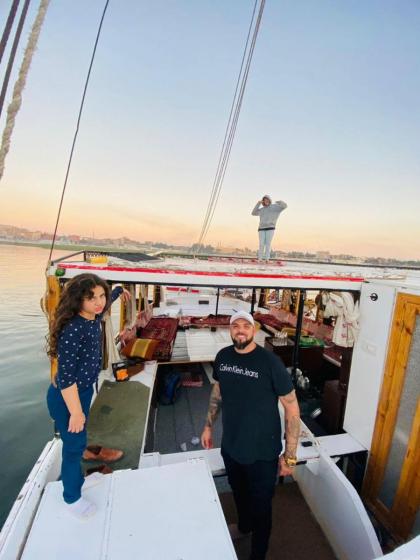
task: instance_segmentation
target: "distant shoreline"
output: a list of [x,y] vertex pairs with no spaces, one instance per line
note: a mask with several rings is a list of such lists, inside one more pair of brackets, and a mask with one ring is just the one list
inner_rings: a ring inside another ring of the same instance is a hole
[[[351,266],[363,268],[395,269],[412,270],[420,270],[420,266],[410,264],[382,263],[372,263],[366,262],[362,263],[358,263],[335,261],[328,261],[299,258],[294,258],[286,256],[280,256],[279,259],[286,262],[297,262],[313,264],[322,264],[344,266]],[[143,252],[151,250],[148,249],[119,248],[115,246],[73,245],[57,244],[53,247],[57,250],[70,251],[74,253],[81,251],[113,252],[124,253]],[[50,243],[38,243],[19,241],[11,241],[0,239],[0,245],[36,247],[43,249],[50,249]],[[188,256],[181,252],[166,250],[169,253],[173,253],[173,256]],[[235,255],[225,255],[214,253],[211,257],[226,257],[241,256]],[[251,255],[241,255],[245,258],[251,258]],[[203,257],[209,255],[202,255]]]
[[[62,250],[73,250],[74,252],[81,251],[108,251],[129,252],[133,252],[135,249],[126,249],[118,248],[114,246],[104,246],[82,245],[77,245],[73,244],[69,245],[63,244],[55,244],[53,249]],[[51,245],[48,243],[39,243],[19,241],[14,241],[0,240],[0,245],[10,245],[21,246],[36,247],[44,249],[50,249]]]

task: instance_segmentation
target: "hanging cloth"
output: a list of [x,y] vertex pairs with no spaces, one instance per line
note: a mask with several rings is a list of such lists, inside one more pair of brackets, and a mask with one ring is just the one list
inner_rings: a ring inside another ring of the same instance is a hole
[[359,322],[360,313],[358,302],[354,303],[353,295],[348,292],[330,292],[325,294],[326,303],[324,313],[324,317],[336,317],[332,341],[336,344],[343,347],[353,347],[358,335],[360,329]]
[[129,288],[130,296],[131,296],[126,308],[126,318],[123,330],[119,334],[119,339],[122,346],[124,346],[134,339],[136,338],[137,325],[136,324],[137,319],[136,298],[136,290],[135,285],[130,285]]
[[130,328],[134,325],[136,318],[137,311],[136,306],[136,294],[135,285],[130,285],[129,288],[130,295],[130,299],[127,304],[126,315],[126,327]]
[[115,337],[112,324],[111,316],[108,310],[103,316],[103,321],[105,340],[106,362],[105,367],[110,371],[112,371],[112,363],[116,363],[121,359],[117,348],[115,342]]

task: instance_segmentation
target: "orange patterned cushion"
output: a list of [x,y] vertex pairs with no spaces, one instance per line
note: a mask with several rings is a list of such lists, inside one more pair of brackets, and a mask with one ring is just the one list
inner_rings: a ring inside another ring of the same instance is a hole
[[159,340],[151,339],[136,338],[128,343],[128,344],[121,349],[122,354],[127,357],[139,357],[148,360],[152,359],[156,348],[159,344]]

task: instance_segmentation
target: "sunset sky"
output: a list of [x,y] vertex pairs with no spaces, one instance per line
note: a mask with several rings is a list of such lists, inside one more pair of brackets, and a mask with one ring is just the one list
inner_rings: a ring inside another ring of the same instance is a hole
[[[420,259],[420,3],[416,0],[286,0],[267,0],[233,149],[220,200],[206,243],[256,248],[258,219],[249,215],[256,201],[266,193],[288,202],[288,209],[280,216],[273,249],[341,252],[364,256],[382,256]],[[254,0],[127,0],[123,2],[111,0],[97,51],[68,186],[59,232],[191,244],[198,239],[213,181],[252,12]],[[0,189],[0,223],[48,231],[53,229],[81,96],[104,0],[73,0],[69,2],[51,2],[31,68]],[[0,21],[4,23],[12,0],[0,3]],[[32,6],[23,36],[26,41],[37,5]],[[2,79],[9,50],[0,67]],[[3,131],[5,120],[3,113],[0,124]]]

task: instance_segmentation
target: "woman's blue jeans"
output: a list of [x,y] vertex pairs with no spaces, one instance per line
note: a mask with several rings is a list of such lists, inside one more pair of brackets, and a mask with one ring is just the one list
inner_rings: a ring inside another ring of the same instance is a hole
[[[83,430],[78,433],[72,433],[68,431],[70,414],[61,393],[60,389],[50,385],[47,394],[47,403],[50,415],[55,422],[56,429],[59,433],[63,443],[62,454],[62,458],[61,477],[64,489],[63,494],[64,501],[69,504],[73,503],[81,497],[81,490],[84,480],[81,465],[82,456],[87,444],[86,423]],[[93,386],[78,392],[83,412],[87,420],[93,393]]]

